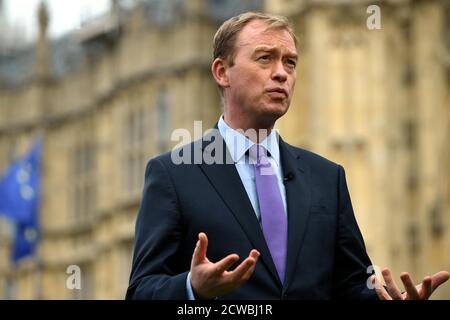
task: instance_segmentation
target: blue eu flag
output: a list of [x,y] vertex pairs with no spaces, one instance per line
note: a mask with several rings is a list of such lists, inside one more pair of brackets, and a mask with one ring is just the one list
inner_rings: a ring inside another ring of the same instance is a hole
[[4,176],[0,180],[0,213],[6,216],[15,226],[15,237],[12,252],[12,259],[14,263],[22,258],[31,255],[35,252],[39,237],[40,230],[39,224],[40,191],[41,159],[42,143],[39,141],[34,143],[30,151],[21,159],[11,165]]

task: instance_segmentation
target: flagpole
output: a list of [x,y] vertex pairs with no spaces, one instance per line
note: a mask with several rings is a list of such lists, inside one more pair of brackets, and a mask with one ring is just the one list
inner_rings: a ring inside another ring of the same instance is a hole
[[[42,252],[41,247],[43,235],[42,237],[43,230],[42,227],[42,210],[43,196],[42,181],[42,177],[44,173],[44,168],[42,158],[43,158],[42,151],[41,156],[39,168],[40,172],[39,202],[39,208],[38,213],[39,211],[38,220],[39,230],[38,237],[39,237],[36,250],[35,252],[36,266],[37,288],[35,288],[37,300],[43,300],[43,283],[44,263],[42,257]],[[37,141],[40,141],[42,144],[44,140],[44,134],[45,132],[43,128],[40,128],[37,133]]]

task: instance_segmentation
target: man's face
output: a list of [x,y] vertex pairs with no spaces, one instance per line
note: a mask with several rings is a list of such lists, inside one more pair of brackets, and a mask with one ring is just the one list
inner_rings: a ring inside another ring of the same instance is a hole
[[225,95],[229,108],[241,108],[240,114],[260,123],[270,123],[275,121],[286,113],[289,107],[295,83],[296,75],[295,69],[297,61],[297,53],[294,41],[288,31],[282,28],[267,29],[268,25],[260,20],[252,20],[239,33],[236,40],[234,65],[227,70],[229,85],[225,90]]

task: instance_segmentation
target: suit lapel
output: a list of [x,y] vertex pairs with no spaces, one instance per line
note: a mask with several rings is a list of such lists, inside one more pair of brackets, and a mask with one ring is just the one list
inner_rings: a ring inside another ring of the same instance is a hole
[[299,161],[300,157],[297,153],[295,149],[286,143],[280,137],[280,157],[284,176],[291,173],[294,177],[285,183],[286,196],[288,216],[288,250],[285,283],[283,287],[286,290],[294,274],[297,263],[297,257],[303,242],[309,217],[310,199],[309,170],[304,162]]
[[[215,149],[222,148],[224,164],[206,164],[204,161],[199,165],[201,169],[208,178],[214,188],[233,214],[253,245],[261,254],[260,259],[266,266],[277,283],[281,285],[277,272],[266,243],[260,225],[250,201],[224,141],[220,135],[215,134],[213,138],[206,136],[203,143],[202,150],[208,156],[210,153],[211,149]],[[210,147],[214,142],[214,148]]]

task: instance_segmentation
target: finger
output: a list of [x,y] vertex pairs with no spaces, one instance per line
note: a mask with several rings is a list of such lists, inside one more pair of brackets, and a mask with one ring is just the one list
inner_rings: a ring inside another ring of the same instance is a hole
[[398,287],[392,277],[390,270],[386,267],[382,272],[383,277],[387,287],[388,294],[394,299],[398,300],[402,300],[402,296],[400,291]]
[[389,295],[384,287],[375,275],[373,275],[372,278],[372,283],[376,292],[377,295],[380,300],[392,300],[391,296]]
[[423,299],[428,299],[430,296],[432,292],[432,278],[428,276],[427,276],[423,279],[420,293],[420,298]]
[[[246,266],[247,262],[248,264],[250,260],[252,263],[256,264],[257,261],[260,255],[260,254],[257,250],[253,249],[250,253],[248,257],[234,270],[231,272],[230,273],[230,278],[236,277],[241,271],[245,274],[246,271],[241,269]],[[252,266],[248,266],[249,268]]]
[[407,293],[407,298],[411,300],[416,300],[420,299],[420,296],[410,276],[407,272],[403,272],[400,277],[404,285],[405,289]]
[[432,292],[438,287],[442,284],[449,280],[450,276],[449,272],[445,271],[441,271],[435,274],[431,277],[432,281]]
[[207,237],[205,233],[201,232],[198,236],[199,239],[196,245],[196,247],[194,251],[192,262],[193,265],[197,265],[202,263],[206,259],[206,255],[208,243],[208,241]]
[[248,269],[246,273],[242,276],[240,280],[243,282],[245,282],[249,280],[253,273],[256,267],[256,263],[254,264],[253,265],[253,266]]
[[200,264],[202,262],[199,256],[199,247],[200,243],[199,240],[198,240],[194,249],[193,255],[192,258],[191,267]]
[[230,254],[221,260],[216,263],[215,264],[215,270],[217,274],[221,274],[225,271],[229,269],[235,262],[239,260],[239,256],[236,254]]
[[260,254],[257,250],[254,249],[250,251],[249,257],[255,258],[253,259],[257,260],[259,258]]
[[229,273],[229,280],[232,282],[239,282],[246,272],[254,265],[255,265],[256,261],[255,259],[251,257],[247,257],[240,265],[236,267],[236,269]]
[[255,264],[243,275],[242,279],[245,281],[249,280],[254,271],[256,267],[257,262],[260,255],[258,251],[254,250],[252,250],[251,254],[249,255],[255,259]]

